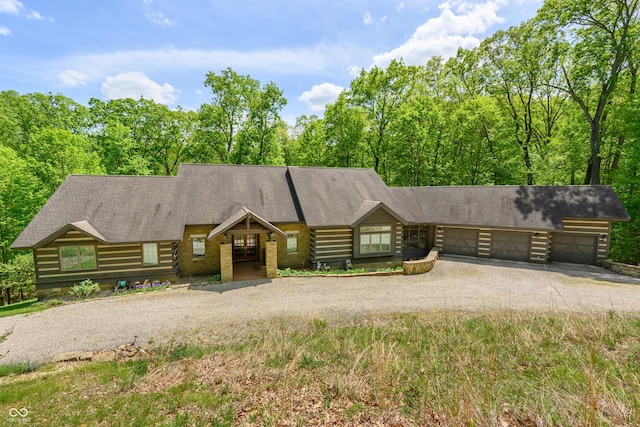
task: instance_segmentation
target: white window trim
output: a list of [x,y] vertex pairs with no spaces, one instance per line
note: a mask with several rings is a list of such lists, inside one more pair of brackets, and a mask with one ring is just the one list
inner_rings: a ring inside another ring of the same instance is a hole
[[[298,254],[299,250],[299,233],[300,232],[297,231],[293,232],[287,232],[286,249],[287,256],[288,255],[294,255]],[[289,238],[295,236],[296,240],[296,244],[295,251],[291,252],[289,250]]]
[[[359,235],[358,252],[361,256],[367,257],[387,254],[389,255],[393,253],[393,236],[394,228],[392,224],[362,224],[358,231]],[[389,251],[363,251],[362,241],[364,236],[368,236],[369,240],[368,246],[372,246],[371,236],[376,235],[380,240],[377,244],[382,250],[382,236],[388,236],[389,240]],[[371,229],[380,228],[377,230],[363,231],[363,228],[373,228]]]
[[[195,234],[190,236],[191,243],[192,259],[196,260],[200,260],[205,258],[206,256],[206,239],[207,235],[205,234]],[[193,244],[195,239],[203,239],[204,247],[204,253],[201,255],[196,256],[194,252],[194,249]]]
[[[142,244],[142,262],[144,266],[160,265],[159,246],[157,242],[147,242]],[[148,262],[146,259],[145,245],[155,245],[155,262]]]
[[[60,266],[60,271],[69,272],[80,271],[84,271],[99,270],[98,263],[97,251],[95,245],[91,244],[81,244],[77,245],[68,245],[60,246],[58,250]],[[73,269],[63,268],[63,257],[62,252],[63,248],[74,248],[76,251],[76,255],[78,269]],[[93,255],[95,266],[91,268],[82,268],[82,262],[80,258],[80,247],[92,247]]]

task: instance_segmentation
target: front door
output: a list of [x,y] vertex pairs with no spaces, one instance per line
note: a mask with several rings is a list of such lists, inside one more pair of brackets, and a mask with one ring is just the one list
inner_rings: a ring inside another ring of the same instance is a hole
[[233,252],[234,260],[258,260],[258,234],[247,234],[245,235],[233,235]]

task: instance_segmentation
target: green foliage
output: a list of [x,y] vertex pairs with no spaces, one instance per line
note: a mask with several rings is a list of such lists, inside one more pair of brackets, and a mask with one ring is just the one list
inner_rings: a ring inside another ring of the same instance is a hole
[[7,364],[0,365],[0,378],[12,375],[18,375],[27,373],[35,371],[40,368],[41,364],[36,362],[21,362],[23,363]]
[[93,294],[100,291],[100,285],[97,283],[95,283],[89,279],[86,279],[79,283],[78,283],[71,287],[70,294],[79,299],[86,299]]
[[280,277],[299,276],[307,277],[317,275],[343,275],[347,274],[350,275],[357,274],[374,273],[378,272],[381,273],[398,272],[403,270],[402,265],[397,267],[382,267],[369,269],[365,268],[352,268],[347,270],[339,268],[317,269],[300,270],[294,269],[288,267],[284,269],[278,269],[276,274]]
[[32,171],[30,162],[19,157],[17,153],[11,148],[0,145],[0,262],[7,263],[14,255],[9,248],[12,242],[16,239],[20,232],[28,223],[44,202],[45,198],[38,180]]
[[33,302],[25,306],[10,309],[6,309],[6,306],[0,309],[0,317],[7,317],[15,315],[26,314],[32,313],[45,310],[52,307],[58,306],[64,303],[63,301],[54,299],[49,299],[51,300]]
[[90,100],[87,108],[60,94],[19,94],[13,91],[0,91],[0,261],[6,263],[15,256],[8,247],[69,173],[97,173],[143,175],[174,175],[180,162],[357,167],[373,167],[389,186],[438,185],[534,184],[545,185],[604,183],[615,187],[633,219],[628,223],[615,225],[611,246],[613,257],[630,262],[638,259],[638,204],[634,195],[638,144],[637,78],[640,61],[640,3],[636,0],[546,0],[534,20],[494,34],[474,49],[461,49],[446,61],[439,57],[428,58],[422,66],[410,66],[397,60],[361,72],[321,116],[301,116],[293,128],[288,128],[279,115],[287,100],[274,82],[263,83],[229,68],[205,74],[204,86],[210,90],[211,99],[196,112],[173,109],[146,99]]
[[18,302],[30,297],[34,294],[35,288],[35,270],[33,256],[30,254],[19,254],[7,263],[0,263],[0,288],[2,291],[2,299],[9,305],[16,298]]
[[200,125],[197,144],[192,151],[198,161],[208,163],[259,164],[274,165],[283,163],[281,132],[282,122],[278,112],[288,103],[281,90],[272,82],[262,86],[260,82],[248,76],[240,75],[228,67],[219,74],[208,72],[204,85],[212,90],[212,101],[201,106],[199,114]]

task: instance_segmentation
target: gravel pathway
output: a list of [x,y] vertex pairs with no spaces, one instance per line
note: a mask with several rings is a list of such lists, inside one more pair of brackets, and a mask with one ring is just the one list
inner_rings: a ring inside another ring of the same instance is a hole
[[352,319],[357,316],[381,313],[441,310],[466,310],[477,311],[502,309],[587,312],[614,310],[624,312],[640,312],[640,280],[614,273],[595,266],[545,265],[444,256],[430,273],[414,276],[394,276],[287,278],[199,286],[185,286],[163,291],[98,299],[62,306],[31,314],[0,318],[0,335],[12,331],[0,345],[0,364],[27,360],[45,361],[57,354],[73,351],[97,351],[136,341],[140,344],[167,342],[172,339],[182,340],[195,337],[212,340],[229,338],[243,333],[261,321],[286,316],[298,318]]

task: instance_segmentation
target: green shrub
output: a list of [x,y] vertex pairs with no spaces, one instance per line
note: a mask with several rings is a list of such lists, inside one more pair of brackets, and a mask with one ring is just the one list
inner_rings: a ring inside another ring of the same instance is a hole
[[75,285],[71,289],[69,293],[79,299],[86,299],[92,294],[96,293],[100,291],[100,287],[98,283],[95,283],[89,279],[87,279]]

